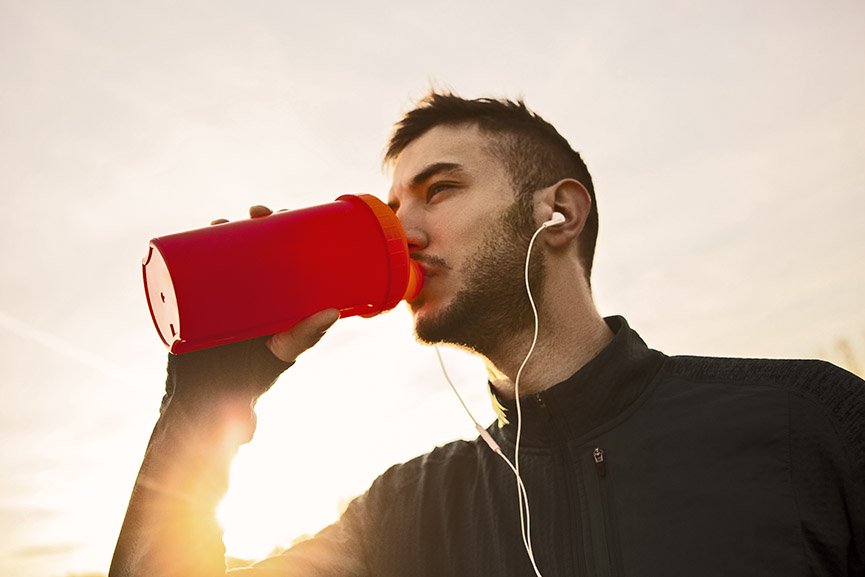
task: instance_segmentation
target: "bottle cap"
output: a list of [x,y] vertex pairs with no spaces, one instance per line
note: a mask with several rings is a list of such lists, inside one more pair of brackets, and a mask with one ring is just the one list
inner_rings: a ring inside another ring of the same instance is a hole
[[404,298],[412,298],[420,291],[422,282],[422,272],[418,264],[409,258],[407,239],[401,224],[395,213],[385,204],[373,195],[361,194],[359,195],[344,195],[337,198],[338,201],[346,201],[364,205],[379,222],[385,244],[389,265],[388,269],[389,275],[386,295],[382,304],[369,315],[361,316],[372,316],[386,310],[392,309]]

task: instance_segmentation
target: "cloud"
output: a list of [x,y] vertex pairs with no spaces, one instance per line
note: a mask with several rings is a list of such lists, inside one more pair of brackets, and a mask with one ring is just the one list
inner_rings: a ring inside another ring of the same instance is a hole
[[62,555],[68,554],[84,548],[84,544],[76,544],[70,543],[68,544],[38,545],[19,548],[13,552],[13,556],[19,558],[31,558],[51,556]]
[[41,345],[56,353],[61,354],[85,366],[95,369],[117,381],[128,383],[134,381],[127,374],[125,370],[91,351],[86,350],[55,335],[35,327],[12,316],[0,311],[0,326],[19,336],[24,337]]

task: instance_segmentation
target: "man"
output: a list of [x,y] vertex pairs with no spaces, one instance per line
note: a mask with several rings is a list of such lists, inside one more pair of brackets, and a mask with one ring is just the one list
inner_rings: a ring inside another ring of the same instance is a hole
[[[418,337],[427,342],[449,342],[475,350],[489,362],[492,389],[505,414],[487,430],[509,458],[516,448],[514,381],[533,339],[535,324],[522,277],[530,240],[537,231],[528,277],[539,308],[539,335],[534,354],[519,377],[522,418],[520,472],[530,501],[533,568],[522,539],[514,472],[481,441],[452,443],[384,473],[365,494],[352,502],[339,521],[310,540],[238,574],[377,576],[418,575],[865,575],[865,389],[861,380],[824,362],[668,357],[647,347],[621,317],[602,319],[593,302],[589,281],[597,229],[597,211],[591,179],[580,157],[554,129],[519,103],[431,94],[398,123],[386,156],[394,167],[389,202],[405,227],[412,255],[425,269],[424,289],[410,304]],[[224,551],[213,511],[227,487],[228,467],[238,446],[250,440],[255,424],[253,404],[272,382],[339,317],[337,311],[322,311],[284,334],[170,358],[166,397],[136,485],[112,565],[111,575],[223,575]],[[543,227],[556,212],[564,217],[554,226]]]

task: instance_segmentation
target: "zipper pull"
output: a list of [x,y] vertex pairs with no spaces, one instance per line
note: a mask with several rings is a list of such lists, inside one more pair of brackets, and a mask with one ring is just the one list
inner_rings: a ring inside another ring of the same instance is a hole
[[543,398],[540,393],[535,393],[535,399],[536,403],[541,412],[541,413],[546,421],[549,422],[551,419],[547,406]]
[[593,455],[594,461],[596,465],[596,469],[600,477],[605,477],[606,473],[606,469],[604,457],[604,453],[603,449],[599,448],[594,448]]

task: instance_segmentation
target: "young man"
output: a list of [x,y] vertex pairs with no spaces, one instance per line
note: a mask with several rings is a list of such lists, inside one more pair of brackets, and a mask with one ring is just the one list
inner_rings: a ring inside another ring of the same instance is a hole
[[[593,302],[589,281],[597,229],[597,211],[591,179],[580,157],[554,129],[519,103],[431,94],[398,123],[386,157],[394,167],[389,203],[404,225],[413,258],[425,268],[424,290],[411,303],[417,337],[426,342],[451,342],[481,353],[490,365],[492,389],[506,413],[487,431],[509,458],[516,448],[515,380],[533,339],[535,323],[522,278],[531,237],[535,236],[529,275],[541,326],[535,351],[519,378],[522,415],[520,472],[531,504],[532,554],[542,575],[865,575],[865,388],[861,379],[823,362],[668,357],[648,347],[621,317],[601,318]],[[227,487],[228,467],[238,446],[250,440],[256,422],[252,408],[259,395],[339,317],[336,311],[325,311],[276,336],[170,358],[166,397],[133,494],[112,565],[111,575],[223,575],[224,551],[213,511]],[[522,540],[514,472],[481,440],[452,443],[384,473],[365,494],[352,502],[340,520],[311,539],[238,575],[536,575]]]

